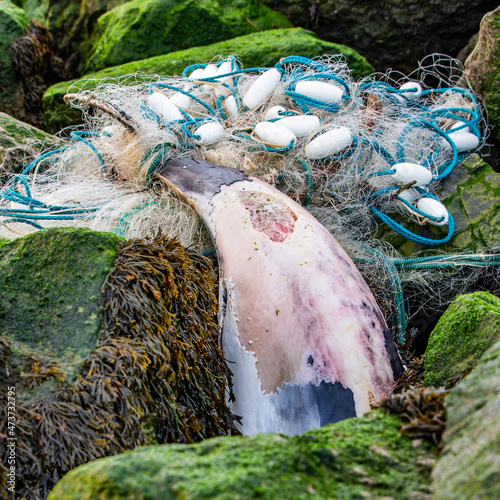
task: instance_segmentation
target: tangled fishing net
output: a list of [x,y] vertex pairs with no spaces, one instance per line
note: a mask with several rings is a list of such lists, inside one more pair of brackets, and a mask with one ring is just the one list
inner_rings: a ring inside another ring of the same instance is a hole
[[[428,288],[429,276],[467,266],[480,274],[498,265],[498,256],[475,256],[430,257],[425,262],[400,260],[393,250],[374,241],[378,225],[385,224],[409,239],[433,247],[451,240],[454,230],[453,217],[434,193],[434,186],[450,174],[471,151],[484,146],[487,130],[481,107],[466,84],[460,64],[449,57],[435,55],[423,61],[418,70],[409,76],[389,72],[354,81],[342,56],[328,56],[314,60],[296,56],[284,57],[272,68],[244,68],[235,56],[185,68],[181,77],[128,75],[113,81],[99,81],[95,89],[67,94],[65,101],[82,110],[86,124],[72,130],[66,147],[40,155],[2,189],[0,236],[11,237],[38,228],[56,225],[73,225],[114,232],[128,238],[155,233],[159,228],[166,234],[176,235],[184,245],[196,244],[201,249],[210,250],[210,241],[194,209],[166,187],[155,183],[154,170],[164,157],[188,155],[242,170],[275,186],[306,207],[340,242],[356,261],[403,342],[406,318],[402,296],[402,279],[415,287],[414,297],[420,296],[419,283]],[[435,239],[423,237],[406,228],[410,221],[435,226],[440,232]],[[436,287],[432,307],[451,298],[450,287]],[[480,275],[475,275],[466,280],[477,283]]]

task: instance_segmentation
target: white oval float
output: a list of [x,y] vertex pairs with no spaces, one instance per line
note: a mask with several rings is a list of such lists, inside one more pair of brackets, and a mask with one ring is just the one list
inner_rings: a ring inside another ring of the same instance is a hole
[[243,104],[249,109],[255,109],[267,99],[274,91],[278,85],[281,79],[281,73],[275,68],[271,68],[259,76],[254,83],[250,86],[243,99]]
[[203,77],[204,72],[204,68],[197,68],[189,75],[189,79],[192,80],[196,80]]
[[179,92],[177,92],[170,97],[170,101],[173,103],[178,107],[186,110],[190,108],[191,104],[191,98],[187,95],[183,93]]
[[297,83],[295,87],[295,92],[325,103],[337,103],[341,101],[343,93],[342,89],[335,85],[319,81],[302,80]]
[[403,190],[403,191],[399,193],[398,197],[403,199],[406,201],[410,202],[410,203],[418,199],[421,195],[416,189],[411,188],[409,189]]
[[464,127],[463,126],[465,125],[465,122],[460,121],[456,121],[451,127],[449,131],[451,133],[456,129],[460,127],[463,127],[456,131],[457,132],[465,132],[469,133],[471,131],[470,130],[468,126]]
[[418,100],[421,96],[422,92],[422,88],[420,84],[416,82],[407,82],[400,87],[400,90],[404,91],[405,90],[412,90],[408,92],[401,92],[400,96],[401,95],[405,97],[405,98],[412,101],[414,100]]
[[279,124],[279,122],[269,122],[261,122],[256,125],[254,131],[255,135],[262,141],[270,145],[278,147],[285,147],[290,145],[296,138],[294,134],[289,129],[284,126]]
[[197,129],[195,130],[195,134],[200,136],[199,143],[204,146],[208,146],[213,144],[217,142],[224,133],[224,127],[220,123],[216,122],[209,122],[202,125]]
[[267,110],[267,111],[264,117],[266,121],[282,118],[282,115],[278,114],[281,112],[286,112],[286,109],[282,106],[276,105],[278,106],[273,106]]
[[449,219],[449,213],[445,206],[440,202],[432,198],[424,197],[417,202],[417,208],[424,213],[430,216],[437,217],[443,217],[443,220],[441,222],[430,220],[428,222],[433,225],[441,226],[446,225]]
[[429,184],[432,180],[432,172],[424,166],[417,164],[406,162],[405,162],[394,165],[395,173],[390,175],[397,181],[402,184],[407,184],[416,180],[416,186],[423,186]]
[[453,142],[457,148],[457,152],[462,152],[471,151],[477,148],[480,142],[478,137],[470,132],[465,132],[461,130],[455,132],[449,133],[449,137]]
[[182,114],[174,103],[169,100],[166,96],[158,92],[154,92],[148,96],[147,102],[151,109],[157,114],[162,116],[166,123],[170,122],[174,120],[180,120],[184,118]]
[[[229,60],[225,60],[217,69],[217,76],[227,74],[232,72],[233,70],[231,63]],[[234,77],[230,76],[229,76],[218,79],[218,81],[222,83],[230,81]]]
[[303,137],[308,135],[317,129],[320,125],[320,120],[317,116],[313,115],[298,115],[294,116],[290,116],[280,119],[277,123],[281,124],[287,128],[297,137]]
[[348,147],[352,144],[353,140],[350,130],[346,127],[341,127],[330,130],[314,139],[305,146],[305,154],[308,159],[319,159],[331,156],[339,152]]
[[239,112],[237,102],[234,96],[232,94],[230,95],[224,99],[224,106],[229,115],[229,116],[233,117],[237,115],[238,115]]

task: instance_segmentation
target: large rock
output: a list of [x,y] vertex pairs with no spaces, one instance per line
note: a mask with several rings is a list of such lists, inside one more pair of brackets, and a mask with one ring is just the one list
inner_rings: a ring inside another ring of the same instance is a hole
[[500,298],[486,292],[477,292],[459,296],[447,309],[440,319],[431,334],[425,354],[424,379],[426,385],[438,387],[444,385],[451,379],[459,377],[472,369],[485,351],[500,339]]
[[485,15],[481,23],[477,44],[472,52],[465,62],[466,74],[473,88],[482,98],[487,110],[490,124],[493,125],[496,138],[500,140],[500,6],[491,12]]
[[120,238],[113,234],[73,228],[54,228],[36,232],[25,237],[6,242],[0,247],[0,331],[23,352],[30,353],[40,351],[57,357],[76,356],[83,358],[95,347],[102,322],[102,313],[98,303],[101,288],[113,265]]
[[326,0],[322,1],[300,0],[263,0],[266,4],[285,14],[294,25],[304,27],[312,30],[325,40],[344,43],[354,48],[366,57],[378,70],[383,71],[390,67],[406,72],[411,71],[424,56],[435,52],[448,54],[455,57],[477,31],[482,16],[497,7],[498,2],[494,0],[459,0],[452,2],[443,2],[432,0],[391,0],[375,3],[370,0]]
[[9,0],[0,0],[0,109],[5,112],[17,116],[22,115],[24,107],[23,102],[24,97],[22,88],[18,83],[16,71],[9,51],[9,44],[15,39],[21,37],[24,33],[25,28],[29,25],[29,19],[25,12],[20,8],[16,6]]
[[[500,207],[497,201],[500,193],[500,173],[495,172],[488,164],[477,155],[472,154],[456,167],[451,174],[434,186],[434,191],[443,204],[447,207],[453,218],[455,223],[454,235],[447,243],[439,245],[439,249],[445,252],[455,252],[460,249],[475,252],[500,246]],[[390,229],[386,226],[380,226],[379,235],[388,241],[404,256],[410,256],[419,251],[429,248],[427,245],[410,240]],[[415,222],[402,221],[401,217],[396,214],[393,218],[415,234],[429,239],[438,240],[446,237],[448,226],[438,227],[427,224],[423,226],[419,225]]]
[[71,73],[78,73],[87,62],[91,49],[90,39],[96,29],[98,18],[108,11],[130,0],[13,0],[16,4],[25,10],[30,19],[39,21],[49,28],[54,38],[54,51],[65,60]]
[[[209,260],[165,236],[126,242],[113,234],[73,228],[44,230],[14,241],[0,240],[0,392],[15,392],[16,429],[11,432],[17,437],[15,472],[17,497],[29,500],[45,500],[48,492],[65,473],[77,466],[104,456],[119,453],[143,443],[191,442],[228,433],[232,420],[225,402],[228,375],[219,344],[219,329],[216,322],[217,300],[213,291],[216,277]],[[7,474],[8,442],[6,432],[0,433],[0,484],[4,487]],[[0,400],[0,421],[6,422],[10,408],[6,397]]]
[[278,435],[260,435],[248,438],[228,437],[211,439],[192,446],[172,445],[140,448],[130,453],[90,463],[69,473],[51,492],[49,499],[83,500],[120,498],[125,499],[163,500],[179,498],[200,499],[245,499],[340,498],[344,500],[366,498],[427,498],[429,473],[434,454],[432,445],[414,448],[410,439],[398,432],[401,422],[397,417],[374,411],[359,419],[351,419],[293,437]]
[[500,498],[500,431],[499,426],[500,404],[500,342],[498,342],[484,353],[478,366],[452,390],[447,400],[447,428],[444,435],[444,446],[442,454],[433,471],[433,500],[487,500]]
[[18,120],[7,114],[0,112],[0,184],[4,182],[10,173],[18,173],[28,164],[31,159],[38,156],[42,150],[48,150],[54,148],[61,143],[61,140],[47,133],[28,124]]
[[[208,62],[218,55],[225,57],[234,54],[240,57],[246,67],[264,67],[273,66],[283,57],[291,55],[299,55],[307,57],[316,57],[325,54],[343,54],[356,79],[373,72],[373,68],[363,57],[348,47],[320,40],[312,33],[299,28],[294,29],[272,30],[236,38],[203,47],[198,47],[102,70],[79,81],[65,82],[55,85],[47,90],[43,99],[46,129],[54,132],[68,125],[82,122],[81,113],[64,104],[63,97],[69,91],[86,90],[94,88],[99,82],[140,71],[146,74],[173,75],[181,75],[184,68],[195,63]],[[133,84],[140,80],[141,75],[131,77],[130,82]],[[151,77],[145,76],[146,81]]]
[[263,5],[259,0],[184,0],[180,2],[172,0],[133,0],[101,16],[98,21],[97,34],[94,38],[92,53],[84,72],[96,71],[107,67],[120,65],[129,62],[198,46],[206,45],[248,34],[278,28],[290,28],[291,24],[284,16]]

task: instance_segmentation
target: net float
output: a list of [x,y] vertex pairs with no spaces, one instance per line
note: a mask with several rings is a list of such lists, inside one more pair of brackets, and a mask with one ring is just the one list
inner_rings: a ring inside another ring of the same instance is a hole
[[418,200],[417,204],[417,208],[424,213],[430,216],[438,218],[444,218],[440,221],[429,220],[428,222],[433,225],[440,226],[446,225],[449,219],[449,213],[445,206],[440,202],[432,198],[427,197],[423,197]]
[[335,85],[324,82],[311,80],[304,80],[297,82],[295,88],[295,92],[297,93],[325,103],[337,103],[342,100],[343,90],[339,87]]
[[405,185],[414,182],[416,186],[421,186],[428,185],[433,179],[431,171],[422,165],[406,162],[402,162],[392,166],[395,171],[391,176],[399,183]]
[[243,103],[247,108],[251,110],[256,108],[260,105],[274,92],[281,80],[281,73],[275,68],[271,68],[260,75],[250,87],[243,98]]
[[166,123],[176,120],[181,120],[184,118],[182,114],[174,103],[168,98],[163,94],[159,92],[154,92],[148,96],[147,102],[149,106],[154,112],[162,117]]
[[263,142],[276,147],[285,147],[290,145],[296,140],[296,136],[286,127],[278,122],[260,122],[255,126],[254,131],[255,135]]
[[320,159],[335,155],[352,144],[353,140],[350,130],[346,127],[340,127],[331,130],[316,137],[305,146],[305,154],[308,159]]

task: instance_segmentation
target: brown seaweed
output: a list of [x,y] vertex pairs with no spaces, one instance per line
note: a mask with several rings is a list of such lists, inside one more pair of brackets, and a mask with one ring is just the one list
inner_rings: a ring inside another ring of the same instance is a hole
[[[209,260],[190,249],[185,249],[175,240],[160,235],[152,239],[131,241],[120,249],[114,263],[114,269],[103,286],[100,302],[104,316],[99,343],[84,361],[84,370],[72,385],[62,381],[64,374],[56,362],[42,360],[33,355],[28,358],[31,369],[21,374],[22,385],[16,399],[18,447],[16,453],[18,472],[18,498],[43,499],[66,472],[79,465],[101,457],[118,453],[149,441],[190,443],[209,437],[227,434],[232,427],[232,417],[225,403],[225,397],[229,375],[219,344],[219,329],[216,322],[217,302],[214,292],[216,277]],[[23,400],[23,388],[31,389],[52,378],[58,379],[60,388],[53,399]],[[0,401],[0,442],[6,439],[6,404]],[[10,352],[9,341],[0,337],[0,362],[7,363]],[[7,470],[0,462],[0,484],[5,483]],[[6,460],[3,452],[0,459]]]
[[439,444],[446,425],[446,416],[445,399],[448,394],[447,390],[443,388],[434,388],[412,387],[400,393],[394,394],[377,404],[376,407],[399,416],[408,422],[401,427],[402,432],[413,438],[423,437],[429,439],[435,444]]

